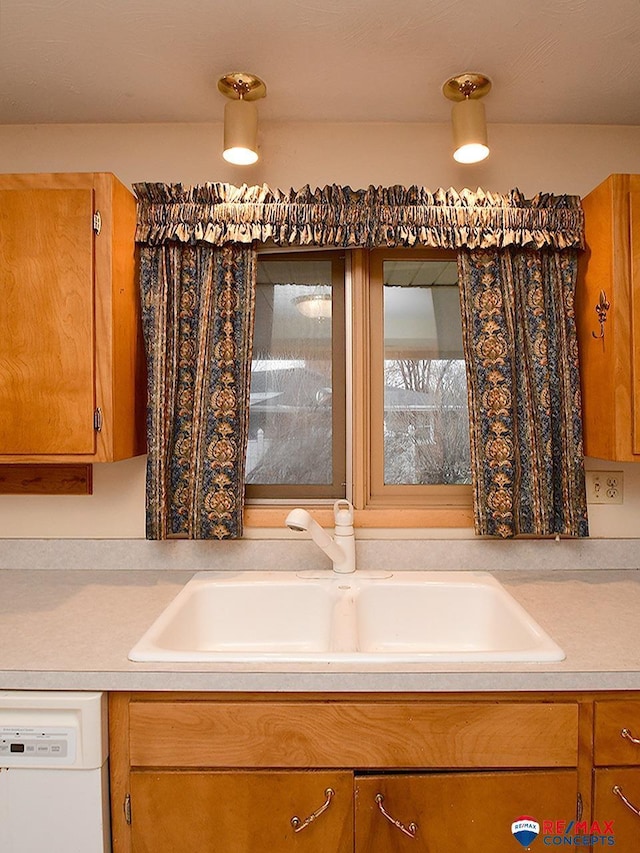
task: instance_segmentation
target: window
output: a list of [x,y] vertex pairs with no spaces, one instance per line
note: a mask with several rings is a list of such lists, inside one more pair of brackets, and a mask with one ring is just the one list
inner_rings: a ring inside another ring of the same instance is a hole
[[[267,253],[259,255],[247,468],[248,526],[279,524],[285,513],[257,512],[257,508],[280,502],[316,501],[348,496],[356,508],[356,523],[362,526],[467,526],[472,525],[468,411],[455,252],[418,250],[355,250],[344,252]],[[345,324],[345,303],[350,322]]]
[[454,253],[390,251],[377,250],[371,253],[369,278],[371,422],[370,504],[385,502],[424,505],[445,502],[464,505],[469,502],[470,454],[466,372],[463,350],[456,258]]
[[268,254],[258,257],[255,323],[250,400],[249,438],[246,469],[247,498],[298,499],[344,497],[346,488],[346,463],[344,273],[344,256],[333,252],[306,253],[295,255]]

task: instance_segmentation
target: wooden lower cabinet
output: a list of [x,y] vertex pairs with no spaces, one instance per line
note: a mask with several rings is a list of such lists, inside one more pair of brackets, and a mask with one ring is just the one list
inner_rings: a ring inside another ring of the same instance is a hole
[[[597,768],[594,773],[594,797],[593,820],[598,824],[593,827],[595,834],[610,836],[615,840],[615,853],[634,853],[640,849],[640,768]],[[599,842],[598,847],[602,849],[603,845]]]
[[[110,744],[113,853],[189,853],[202,850],[217,853],[397,853],[514,853],[529,848],[513,835],[512,824],[525,816],[539,823],[539,836],[528,842],[533,850],[564,846],[589,850],[588,834],[609,834],[618,853],[640,853],[640,836],[640,766],[635,766],[640,715],[640,694],[623,693],[473,694],[249,694],[113,693],[110,698]],[[609,839],[594,846],[594,851],[612,845]]]
[[490,853],[517,848],[510,826],[521,816],[574,819],[578,789],[576,771],[515,771],[355,775],[349,772],[295,771],[167,771],[136,771],[131,774],[131,837],[133,853],[189,853],[200,850],[240,853],[285,853],[289,851],[326,851],[330,853],[393,853],[408,850],[417,853]]
[[[595,701],[594,728],[594,772],[593,803],[594,835],[602,834],[614,840],[616,853],[635,853],[640,850],[640,698],[621,697]],[[599,842],[594,850],[603,848],[604,844]]]
[[274,771],[222,772],[174,770],[132,772],[131,777],[131,832],[133,853],[193,853],[198,850],[225,853],[280,853],[286,851],[325,851],[333,853],[351,853],[353,849],[353,775],[348,772],[280,772]]
[[544,771],[447,772],[426,774],[357,776],[355,792],[356,814],[355,853],[393,853],[403,851],[422,853],[494,853],[522,849],[511,832],[512,824],[522,815],[534,817],[541,825],[544,819],[575,819],[578,790],[576,770]]

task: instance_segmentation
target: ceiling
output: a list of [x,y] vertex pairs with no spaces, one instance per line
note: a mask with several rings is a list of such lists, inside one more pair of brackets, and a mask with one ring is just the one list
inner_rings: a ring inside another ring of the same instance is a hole
[[0,124],[150,122],[208,122],[221,120],[225,99],[217,92],[217,78],[230,71],[254,72],[267,82],[267,98],[259,104],[262,121],[442,122],[448,121],[450,105],[440,91],[446,78],[465,71],[480,71],[492,79],[493,87],[485,102],[490,123],[571,123],[640,125],[640,0],[467,0],[229,0],[26,0],[0,0]]

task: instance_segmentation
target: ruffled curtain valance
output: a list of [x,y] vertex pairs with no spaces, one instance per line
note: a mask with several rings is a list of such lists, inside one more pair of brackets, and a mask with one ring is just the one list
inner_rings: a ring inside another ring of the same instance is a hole
[[358,190],[335,185],[313,190],[308,186],[284,191],[263,186],[234,186],[224,183],[210,183],[194,186],[178,184],[139,183],[134,186],[139,201],[137,240],[148,245],[158,245],[171,241],[191,244],[201,242],[219,246],[229,243],[272,242],[279,245],[337,246],[341,247],[418,246],[458,249],[521,247],[566,249],[583,247],[583,217],[579,196],[541,194],[527,200],[517,188],[503,194],[483,191],[440,189],[433,192],[423,187],[374,187]]

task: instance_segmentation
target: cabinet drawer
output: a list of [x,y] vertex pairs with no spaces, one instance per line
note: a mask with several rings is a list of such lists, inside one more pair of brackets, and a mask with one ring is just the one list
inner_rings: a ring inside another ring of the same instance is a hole
[[132,767],[277,767],[376,768],[573,767],[577,762],[578,734],[578,707],[576,703],[514,702],[360,702],[356,701],[306,702],[278,702],[136,701],[130,704],[130,751]]
[[599,766],[610,765],[640,765],[640,702],[629,700],[630,701],[595,702],[595,722],[594,763]]

